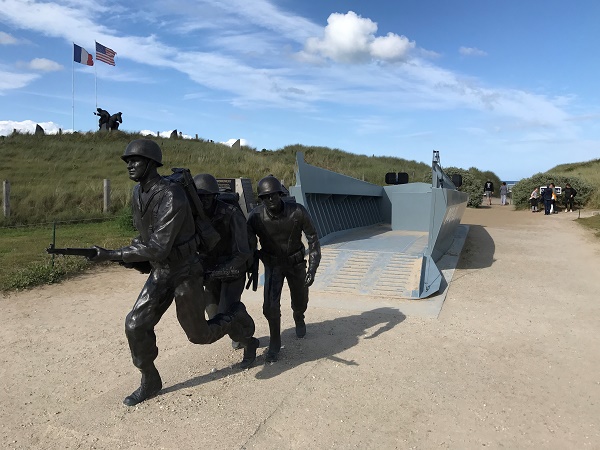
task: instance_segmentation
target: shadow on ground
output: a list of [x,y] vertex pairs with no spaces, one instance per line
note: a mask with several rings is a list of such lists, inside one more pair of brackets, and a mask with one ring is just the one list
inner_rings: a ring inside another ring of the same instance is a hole
[[490,267],[494,262],[495,244],[492,238],[484,227],[480,225],[469,225],[469,230],[457,267],[459,269],[477,269]]
[[[343,317],[312,324],[307,324],[307,336],[302,339],[296,339],[294,328],[286,330],[282,335],[282,341],[283,347],[280,354],[280,361],[270,364],[265,364],[256,375],[256,379],[268,379],[279,375],[284,372],[304,363],[324,359],[329,359],[347,365],[359,365],[356,361],[344,359],[336,355],[358,344],[360,339],[374,339],[404,321],[406,316],[394,308],[382,307],[356,315]],[[374,327],[378,327],[373,332],[367,331]],[[312,343],[318,342],[319,346]]]
[[[405,320],[406,316],[393,308],[383,307],[359,314],[313,323],[307,322],[307,334],[305,338],[301,339],[296,338],[294,328],[283,330],[282,335],[282,348],[279,362],[265,364],[264,355],[259,354],[254,366],[262,366],[256,375],[256,379],[269,379],[304,363],[325,358],[349,365],[358,365],[357,361],[348,361],[336,356],[359,343],[360,339],[374,339],[393,328]],[[226,377],[239,371],[239,363],[232,367],[226,367],[210,373],[204,374],[174,385],[164,388],[161,394],[197,386]],[[260,336],[261,347],[268,346],[269,336]],[[379,327],[373,331],[369,331],[375,326]]]

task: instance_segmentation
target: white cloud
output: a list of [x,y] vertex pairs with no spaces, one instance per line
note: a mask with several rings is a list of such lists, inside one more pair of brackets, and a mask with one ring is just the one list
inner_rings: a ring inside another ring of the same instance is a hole
[[[231,147],[238,139],[233,138],[224,142],[220,142],[220,143],[228,146]],[[238,140],[240,140],[240,145],[243,146],[248,146],[249,144],[247,140],[242,138]]]
[[43,128],[46,134],[56,134],[59,132],[60,126],[53,122],[36,122],[29,120],[23,121],[0,121],[0,135],[5,136],[10,135],[15,130],[21,133],[28,133],[33,134],[38,124]]
[[468,47],[461,46],[459,49],[459,53],[464,56],[487,56],[487,52],[484,51],[476,48]]
[[9,90],[18,89],[26,86],[36,79],[39,78],[39,74],[16,73],[12,72],[4,71],[0,68],[0,96],[5,91]]
[[350,10],[347,14],[334,13],[330,15],[327,21],[328,25],[324,29],[322,38],[312,37],[307,39],[304,50],[308,57],[316,55],[331,59],[336,62],[353,63],[362,63],[376,60],[393,62],[406,60],[410,52],[416,45],[407,38],[390,32],[385,37],[376,37],[377,27],[376,23],[367,18],[363,18]]
[[[141,130],[139,133],[145,136],[152,136],[157,137],[157,132],[149,130]],[[170,138],[171,134],[174,130],[169,130],[165,131],[158,132],[158,137]],[[233,138],[223,142],[218,142],[231,147],[238,139]],[[195,137],[185,134],[179,134],[179,137],[185,139],[192,139]],[[249,144],[246,139],[241,138],[240,141],[241,146],[248,146]]]
[[[156,137],[170,138],[171,134],[174,130],[170,130],[159,132],[157,137],[157,133],[149,130],[141,130],[139,133],[145,136],[152,136]],[[178,136],[181,138],[186,139],[192,139],[192,136],[178,132]]]
[[65,68],[60,64],[54,61],[44,58],[36,58],[28,62],[18,62],[17,66],[32,70],[40,71],[44,72],[59,71]]
[[[377,37],[377,24],[352,12],[330,15],[327,26],[323,28],[301,17],[280,11],[270,2],[262,0],[246,4],[243,0],[220,2],[213,0],[178,0],[178,7],[170,9],[169,13],[188,14],[186,22],[196,19],[212,25],[215,31],[208,46],[202,39],[196,46],[168,45],[158,35],[138,36],[127,35],[127,30],[115,30],[104,26],[95,2],[68,0],[62,4],[15,0],[2,0],[1,19],[17,27],[91,47],[95,39],[116,50],[121,58],[147,66],[171,69],[187,75],[193,82],[208,89],[201,89],[201,98],[212,97],[213,90],[218,91],[219,98],[238,107],[280,107],[288,109],[318,110],[322,104],[331,102],[339,106],[349,105],[353,107],[368,106],[384,111],[449,110],[460,108],[485,112],[486,116],[500,117],[507,122],[521,122],[535,127],[551,126],[560,131],[571,131],[574,124],[568,125],[570,104],[553,97],[533,94],[524,90],[505,89],[501,86],[487,86],[480,80],[473,78],[468,79],[442,67],[426,63],[423,58],[434,58],[403,35],[392,33]],[[24,86],[40,75],[4,73],[0,66],[0,91]],[[299,44],[305,44],[304,51],[298,55],[324,64],[308,66],[294,63],[291,58],[282,57],[282,47],[291,56]],[[260,47],[259,57],[248,58],[248,54],[234,38],[251,35],[252,47]],[[348,67],[348,62],[405,61],[410,58],[410,64],[358,64]],[[161,2],[153,2],[155,9],[147,13],[157,16],[157,22],[165,16]],[[231,22],[239,25],[233,39],[224,39],[226,47],[220,46],[220,38],[231,33]],[[486,54],[479,49],[463,47],[463,52],[472,56]],[[143,77],[153,76],[157,71],[145,69]],[[102,74],[103,66],[98,68],[100,77],[114,77],[111,73]],[[210,7],[211,14],[203,18],[204,6]],[[191,88],[186,98],[191,99],[196,95]],[[137,11],[126,11],[130,16]]]
[[12,45],[17,44],[18,40],[11,35],[5,32],[0,31],[0,45]]

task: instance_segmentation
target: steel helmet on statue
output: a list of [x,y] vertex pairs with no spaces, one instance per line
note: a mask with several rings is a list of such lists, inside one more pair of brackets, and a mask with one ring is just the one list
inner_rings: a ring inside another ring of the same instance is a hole
[[142,156],[156,162],[157,166],[158,167],[162,166],[162,152],[159,145],[155,141],[148,139],[137,139],[130,142],[126,148],[124,153],[121,157],[124,161],[133,156]]
[[257,191],[259,197],[265,195],[278,192],[282,194],[283,190],[281,183],[278,179],[271,175],[268,176],[263,178],[258,182]]
[[213,175],[205,173],[196,175],[193,179],[198,193],[203,195],[210,194],[217,194],[220,192],[217,180]]

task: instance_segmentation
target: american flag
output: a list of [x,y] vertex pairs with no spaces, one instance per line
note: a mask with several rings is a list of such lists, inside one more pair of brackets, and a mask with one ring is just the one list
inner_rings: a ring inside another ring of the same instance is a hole
[[105,63],[110,65],[115,66],[115,62],[114,58],[117,53],[113,50],[100,44],[101,43],[96,42],[96,60],[101,61]]

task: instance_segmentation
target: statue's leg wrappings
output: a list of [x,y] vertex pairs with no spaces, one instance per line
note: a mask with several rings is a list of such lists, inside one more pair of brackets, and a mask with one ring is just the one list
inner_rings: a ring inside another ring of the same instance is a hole
[[296,335],[300,338],[304,337],[306,333],[306,327],[304,319],[304,314],[307,308],[308,302],[308,296],[309,288],[305,286],[306,270],[306,263],[302,263],[293,267],[287,274],[288,285],[290,289],[291,303],[296,329]]
[[142,377],[140,387],[123,400],[125,405],[132,406],[158,394],[162,387],[162,381],[154,363],[158,353],[154,328],[173,301],[173,289],[167,274],[153,271],[148,278],[131,312],[127,315],[125,327],[134,365],[140,369]]
[[173,301],[173,294],[174,290],[170,281],[166,275],[157,271],[152,271],[147,280],[133,308],[126,318],[125,331],[130,348],[134,365],[141,370],[152,366],[158,354],[158,349],[156,345],[156,339],[154,328]]
[[266,362],[273,362],[277,361],[281,346],[281,313],[280,302],[284,279],[284,274],[280,266],[265,266],[265,284],[264,291],[263,314],[267,319],[269,324],[270,338],[269,346],[266,357]]

